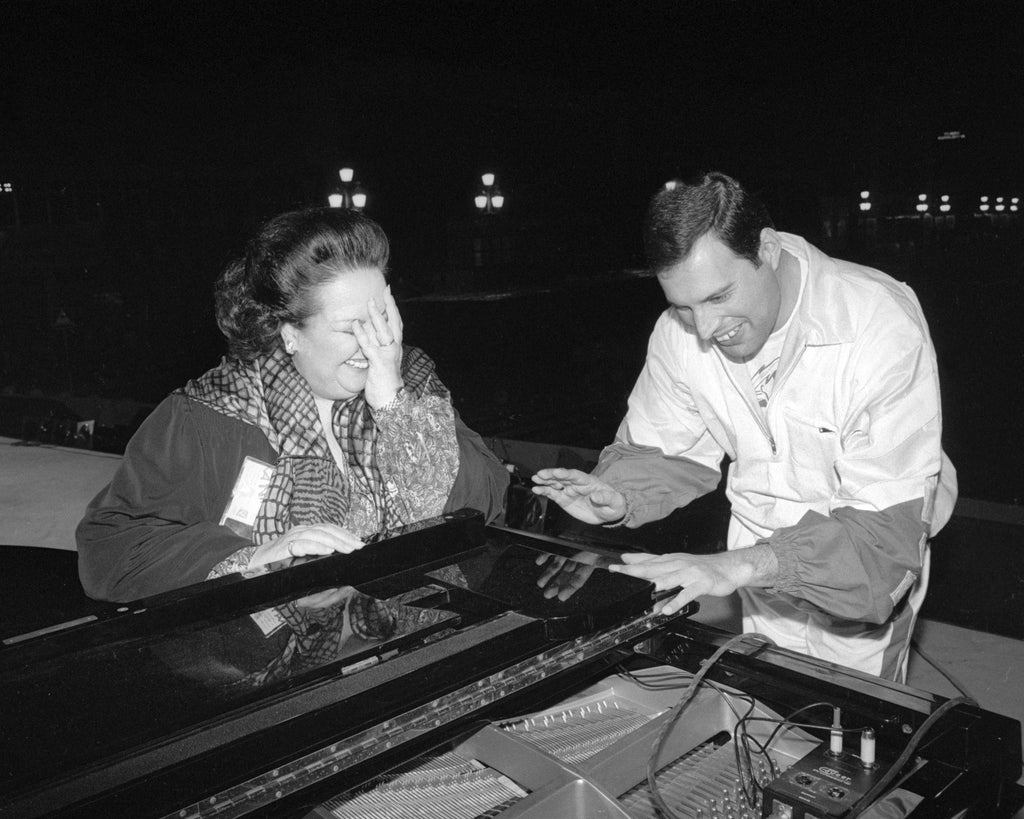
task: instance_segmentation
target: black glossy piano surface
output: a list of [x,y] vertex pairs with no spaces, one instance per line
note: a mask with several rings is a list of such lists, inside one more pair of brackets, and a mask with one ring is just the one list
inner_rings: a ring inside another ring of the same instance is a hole
[[[606,572],[608,554],[588,553],[542,538],[484,526],[476,513],[459,513],[396,533],[351,555],[295,561],[244,577],[233,576],[131,604],[93,606],[89,614],[57,626],[4,635],[0,666],[3,714],[0,816],[123,809],[146,803],[146,816],[180,809],[182,783],[206,798],[232,781],[248,790],[270,787],[260,779],[266,768],[302,756],[305,775],[292,778],[295,792],[329,774],[356,768],[396,747],[485,714],[492,703],[569,670],[655,628],[650,583]],[[349,750],[330,749],[343,739]]]
[[[916,816],[1011,817],[1022,805],[1020,723],[976,707],[870,677],[695,623],[685,613],[668,618],[653,613],[657,596],[649,583],[606,571],[619,552],[610,547],[485,525],[478,514],[465,511],[393,532],[355,554],[303,560],[209,582],[127,605],[59,606],[59,624],[24,615],[4,623],[0,653],[0,817],[397,817],[656,817],[768,816],[773,799],[792,799],[791,816],[845,818],[876,797],[912,800]],[[830,720],[838,707],[852,735],[870,726],[878,741],[878,763],[865,769],[853,742],[825,766],[804,770],[828,745]],[[818,781],[822,791],[847,794],[811,811],[794,782]],[[820,769],[866,782],[856,802],[848,785],[823,782]],[[655,772],[648,770],[656,741],[662,745]],[[800,713],[799,730],[785,719]]]

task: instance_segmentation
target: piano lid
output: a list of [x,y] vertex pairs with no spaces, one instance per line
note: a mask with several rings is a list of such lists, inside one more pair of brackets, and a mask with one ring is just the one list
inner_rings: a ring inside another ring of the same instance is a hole
[[[110,759],[143,758],[173,738],[194,737],[190,742],[203,752],[301,716],[322,687],[330,683],[332,704],[367,694],[367,680],[400,682],[405,706],[421,697],[428,703],[439,691],[419,681],[432,678],[434,685],[459,684],[460,658],[473,656],[474,673],[491,673],[498,663],[512,664],[558,643],[644,615],[652,607],[652,584],[606,571],[610,553],[586,552],[551,540],[483,525],[478,514],[459,513],[403,530],[354,554],[297,560],[243,577],[226,578],[113,609],[94,621],[6,642],[0,653],[0,692],[5,730],[0,734],[0,752],[9,763],[0,767],[0,816],[7,801]],[[379,717],[353,707],[352,728]],[[450,670],[427,678],[420,672],[441,662]]]

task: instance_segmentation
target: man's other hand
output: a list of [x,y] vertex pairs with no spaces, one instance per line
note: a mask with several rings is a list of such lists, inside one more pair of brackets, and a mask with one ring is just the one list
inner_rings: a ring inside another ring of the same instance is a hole
[[549,468],[538,471],[531,480],[537,485],[532,488],[534,493],[550,499],[575,518],[587,523],[598,524],[612,523],[622,519],[626,513],[626,501],[623,495],[608,484],[582,471],[562,468]]

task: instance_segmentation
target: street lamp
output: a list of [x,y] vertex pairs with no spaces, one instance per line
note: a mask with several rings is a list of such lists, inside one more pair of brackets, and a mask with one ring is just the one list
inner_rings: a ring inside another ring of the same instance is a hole
[[339,170],[340,185],[327,197],[331,208],[343,208],[361,211],[366,206],[367,194],[360,184],[354,180],[354,172],[352,168],[344,167]]
[[493,215],[500,211],[504,204],[504,196],[495,183],[495,175],[492,173],[484,173],[481,178],[483,186],[482,190],[475,196],[474,203],[481,213]]
[[13,183],[9,182],[2,182],[0,185],[0,197],[5,200],[9,198],[12,204],[13,222],[15,228],[20,228],[21,225],[18,198],[16,189]]

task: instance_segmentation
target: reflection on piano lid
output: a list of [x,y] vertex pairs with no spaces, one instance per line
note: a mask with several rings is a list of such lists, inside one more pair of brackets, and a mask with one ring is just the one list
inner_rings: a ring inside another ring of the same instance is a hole
[[587,553],[550,540],[485,526],[477,513],[458,513],[402,530],[353,554],[294,561],[243,577],[224,578],[107,611],[92,621],[10,642],[0,651],[0,695],[6,707],[0,749],[7,764],[0,766],[0,816],[36,816],[64,810],[67,815],[92,815],[104,805],[147,805],[133,816],[186,813],[214,797],[220,815],[241,815],[441,729],[455,729],[461,719],[475,718],[498,700],[641,638],[667,619],[652,615],[652,585],[606,571],[608,554]]

